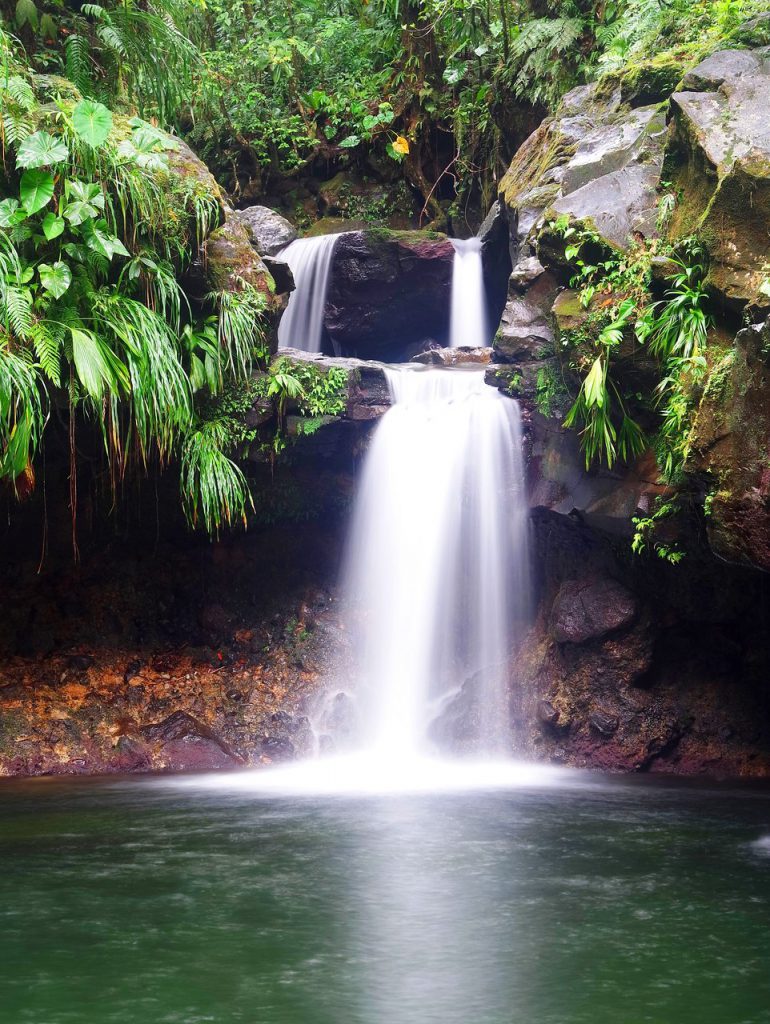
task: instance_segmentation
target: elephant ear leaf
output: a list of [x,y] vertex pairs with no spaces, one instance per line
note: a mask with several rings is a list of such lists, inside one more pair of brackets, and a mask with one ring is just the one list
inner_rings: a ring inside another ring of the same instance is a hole
[[19,147],[16,160],[18,168],[35,168],[56,165],[68,159],[69,151],[66,141],[55,137],[44,131],[37,131],[22,141]]
[[58,261],[53,264],[40,264],[38,268],[42,287],[56,298],[61,298],[70,286],[72,275],[69,267],[64,261]]
[[94,100],[84,99],[77,104],[73,111],[73,128],[80,139],[93,148],[97,148],[105,142],[111,131],[113,122],[112,114],[106,106]]
[[50,201],[54,193],[54,178],[51,172],[40,169],[28,169],[22,176],[20,184],[20,197],[22,205],[28,214],[33,214],[44,208]]

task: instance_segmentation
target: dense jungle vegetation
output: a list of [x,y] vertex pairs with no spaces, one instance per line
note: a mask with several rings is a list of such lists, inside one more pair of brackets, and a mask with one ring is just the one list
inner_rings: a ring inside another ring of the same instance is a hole
[[[104,4],[19,0],[0,3],[0,478],[22,498],[35,487],[35,465],[48,435],[55,434],[69,451],[72,512],[77,508],[78,433],[87,428],[100,435],[105,491],[117,496],[126,481],[172,463],[179,468],[181,497],[190,522],[213,531],[245,517],[250,503],[248,483],[231,455],[243,437],[233,425],[232,409],[248,406],[251,370],[269,365],[266,297],[250,285],[193,296],[186,277],[201,244],[222,218],[222,196],[170,172],[179,138],[192,145],[233,200],[254,200],[307,175],[373,167],[381,177],[404,181],[422,207],[421,222],[437,226],[487,208],[514,149],[570,88],[650,57],[682,66],[708,52],[743,20],[764,8],[762,0],[298,0],[105,0]],[[682,338],[681,317],[690,317],[698,338],[707,325],[699,291],[699,253],[682,253],[679,313],[658,309],[641,318],[639,330],[666,358],[699,355]],[[596,388],[609,362],[598,359],[570,416],[587,427],[589,452],[608,455],[606,421]],[[312,401],[313,381],[300,381],[279,366],[266,388],[281,408],[287,396]],[[624,410],[620,437],[612,440],[612,455],[634,453],[641,442]],[[609,351],[622,321],[602,325],[601,344]],[[621,321],[632,315],[629,304],[617,311]]]

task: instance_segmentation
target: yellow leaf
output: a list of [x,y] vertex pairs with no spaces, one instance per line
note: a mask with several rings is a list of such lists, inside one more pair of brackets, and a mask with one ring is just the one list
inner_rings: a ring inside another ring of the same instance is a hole
[[392,145],[395,152],[405,155],[409,153],[409,144],[407,139],[399,135],[396,138]]

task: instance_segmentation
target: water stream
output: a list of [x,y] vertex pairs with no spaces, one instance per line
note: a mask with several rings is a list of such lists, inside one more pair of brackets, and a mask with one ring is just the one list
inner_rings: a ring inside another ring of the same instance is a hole
[[487,325],[481,243],[480,239],[473,237],[465,240],[451,239],[455,252],[453,267],[450,330],[450,346],[454,348],[462,346],[483,347],[489,344],[490,337]]
[[288,264],[293,274],[295,286],[280,322],[278,332],[279,348],[291,347],[310,352],[321,352],[324,308],[334,249],[339,237],[338,233],[297,239],[281,252],[280,259]]
[[358,658],[358,691],[362,725],[362,747],[372,753],[400,761],[430,754],[436,746],[431,731],[440,714],[465,683],[472,711],[465,707],[464,746],[476,754],[503,755],[510,752],[507,699],[511,651],[527,612],[529,593],[527,527],[528,513],[524,488],[519,407],[484,383],[484,369],[431,370],[403,367],[386,371],[394,403],[377,427],[362,472],[347,552],[343,584],[346,615]]

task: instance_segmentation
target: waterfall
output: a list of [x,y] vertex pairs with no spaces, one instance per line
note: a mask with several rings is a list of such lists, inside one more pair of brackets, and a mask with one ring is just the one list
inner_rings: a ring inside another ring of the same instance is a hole
[[409,760],[429,753],[447,707],[460,698],[463,736],[468,752],[487,754],[509,753],[507,692],[510,655],[517,627],[525,617],[528,592],[527,510],[524,492],[519,411],[517,404],[485,384],[483,370],[428,370],[404,367],[386,370],[394,403],[376,429],[364,466],[346,558],[344,585],[351,631],[358,658],[356,689],[365,749],[389,759]]
[[481,241],[477,237],[465,240],[451,239],[455,252],[453,266],[451,300],[450,347],[454,348],[462,346],[483,347],[489,343],[489,334],[487,329],[481,246]]
[[288,263],[294,277],[295,289],[291,294],[278,328],[279,348],[291,347],[310,352],[321,352],[324,308],[333,254],[339,233],[298,239],[288,245],[280,254],[280,259]]

